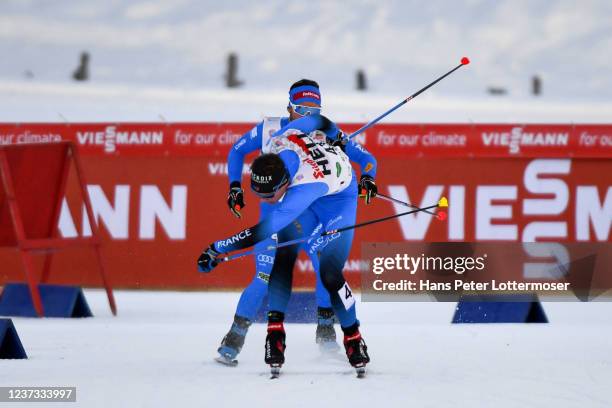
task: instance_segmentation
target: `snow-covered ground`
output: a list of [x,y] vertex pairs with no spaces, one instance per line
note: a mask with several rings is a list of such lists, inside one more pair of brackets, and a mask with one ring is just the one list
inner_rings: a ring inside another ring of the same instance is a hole
[[612,306],[608,303],[547,303],[543,305],[551,324],[453,325],[449,323],[453,313],[453,303],[360,303],[358,307],[364,335],[372,358],[367,378],[358,381],[343,355],[322,356],[314,343],[314,325],[287,325],[287,360],[280,380],[268,380],[268,368],[263,361],[264,325],[253,325],[237,366],[233,369],[212,362],[218,342],[229,327],[238,293],[116,291],[119,315],[112,318],[102,290],[86,290],[86,296],[96,317],[88,319],[12,319],[29,354],[29,360],[4,360],[0,365],[0,386],[77,386],[77,403],[65,406],[134,407],[312,407],[317,406],[396,407],[609,407],[612,403],[609,386],[612,382]]
[[[265,116],[286,116],[287,90],[261,92],[253,90],[200,90],[176,87],[115,84],[33,83],[0,79],[0,122],[69,122],[154,122],[209,121],[258,122]],[[443,96],[432,90],[420,95],[384,119],[384,123],[611,123],[612,102],[578,101],[560,101],[523,97],[504,98]],[[424,85],[416,82],[409,87],[392,93],[327,92],[322,88],[324,102],[323,113],[337,122],[366,122],[378,116]],[[440,88],[450,81],[463,81],[463,76],[470,68],[469,64],[439,84]]]

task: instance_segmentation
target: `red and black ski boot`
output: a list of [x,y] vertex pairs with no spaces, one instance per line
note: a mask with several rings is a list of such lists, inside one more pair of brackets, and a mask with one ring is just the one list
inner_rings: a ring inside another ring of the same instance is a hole
[[365,375],[365,365],[370,362],[370,358],[367,352],[367,346],[360,333],[358,327],[358,323],[346,329],[343,328],[344,334],[344,341],[343,341],[349,363],[355,368],[358,378],[363,378]]
[[265,362],[271,366],[271,378],[278,378],[280,373],[280,369],[285,361],[284,352],[286,348],[285,341],[286,337],[283,324],[284,314],[279,312],[268,312],[268,326],[265,344]]

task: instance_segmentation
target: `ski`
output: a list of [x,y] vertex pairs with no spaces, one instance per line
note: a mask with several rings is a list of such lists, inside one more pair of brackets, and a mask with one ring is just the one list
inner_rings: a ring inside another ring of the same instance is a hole
[[366,377],[366,371],[365,366],[361,366],[363,367],[355,367],[357,378],[361,379]]
[[279,378],[280,374],[281,365],[280,364],[278,365],[274,364],[270,366],[271,368],[271,374],[270,379],[275,379]]
[[225,356],[221,355],[213,359],[217,362],[223,365],[232,367],[236,367],[238,364],[238,360],[234,359],[231,359]]

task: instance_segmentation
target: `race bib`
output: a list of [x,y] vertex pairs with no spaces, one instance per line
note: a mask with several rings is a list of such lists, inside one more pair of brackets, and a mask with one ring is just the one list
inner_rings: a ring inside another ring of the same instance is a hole
[[345,283],[337,292],[344,305],[345,309],[347,310],[355,304],[355,300],[352,291],[347,282],[345,282]]

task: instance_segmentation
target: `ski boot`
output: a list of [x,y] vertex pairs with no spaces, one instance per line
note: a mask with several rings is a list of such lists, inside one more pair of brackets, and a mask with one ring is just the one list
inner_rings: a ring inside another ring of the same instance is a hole
[[284,356],[284,352],[286,348],[285,341],[286,336],[285,333],[283,323],[284,314],[277,312],[269,312],[268,317],[268,326],[265,344],[265,362],[271,366],[271,379],[277,378],[280,374],[280,369],[285,360]]
[[363,378],[365,375],[365,365],[370,362],[370,358],[367,352],[367,346],[358,329],[358,323],[344,330],[344,345],[349,362],[355,369],[358,378]]
[[251,325],[251,321],[245,318],[236,315],[230,330],[224,337],[218,350],[219,356],[215,358],[215,361],[228,366],[236,366],[239,362],[235,359],[242,349],[249,326]]
[[317,310],[317,319],[316,342],[319,346],[320,351],[324,353],[336,352],[341,348],[336,341],[336,335],[334,327],[334,313],[332,308],[323,308],[319,307]]

